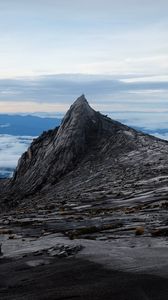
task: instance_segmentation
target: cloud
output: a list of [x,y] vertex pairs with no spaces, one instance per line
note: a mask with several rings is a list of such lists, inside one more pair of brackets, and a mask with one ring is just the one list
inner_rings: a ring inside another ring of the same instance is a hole
[[154,131],[153,135],[161,139],[168,140],[168,130],[166,133],[162,134],[155,132]]
[[132,111],[128,111],[126,112],[105,112],[108,116],[115,120],[117,120],[122,123],[129,126],[141,131],[152,135],[165,140],[168,140],[168,125],[167,112],[158,113],[154,112],[142,112],[136,111],[130,112]]
[[140,112],[159,111],[157,112],[168,111],[167,101],[168,87],[168,82],[167,77],[164,76],[157,81],[155,76],[149,75],[149,81],[147,76],[130,75],[124,76],[89,75],[75,74],[63,75],[53,75],[41,76],[12,79],[0,79],[0,111],[3,112],[17,113],[18,112],[22,113],[27,112],[31,113],[36,112],[65,112],[77,97],[84,93],[93,107],[98,110],[119,111],[132,111],[139,110]]
[[162,113],[155,112],[151,112],[127,111],[124,112],[106,112],[112,119],[116,119],[120,121],[121,122],[133,127],[140,127],[146,130],[154,131],[156,132],[159,130],[168,130],[168,123],[167,112],[160,112]]
[[167,28],[168,24],[167,17],[168,4],[166,0],[155,1],[147,0],[149,1],[121,0],[117,1],[109,0],[102,1],[94,0],[90,1],[64,0],[60,1],[48,0],[29,1],[15,0],[6,0],[0,2],[0,24],[1,62],[0,77],[4,76],[33,75],[51,73],[82,73],[125,74],[134,72],[138,73],[143,72],[149,74],[151,71],[158,75],[167,71],[167,51],[168,47],[167,32]]
[[0,124],[0,128],[5,128],[10,127],[10,123],[5,123],[7,124]]
[[120,77],[110,76],[93,76],[77,74],[75,75],[54,75],[42,76],[31,78],[5,79],[0,79],[0,101],[19,101],[23,102],[26,101],[30,102],[49,103],[69,103],[81,94],[84,93],[92,98],[95,97],[95,100],[99,102],[101,98],[102,103],[106,99],[108,100],[110,96],[112,101],[114,97],[121,98],[124,93],[132,93],[130,92],[138,93],[142,92],[147,94],[148,93],[156,92],[167,93],[168,89],[168,80],[163,81],[149,80],[146,76],[146,81],[138,80],[135,76],[135,80],[128,78],[126,79],[121,76]]
[[8,135],[4,135],[0,134],[0,177],[1,177],[3,173],[4,175],[7,174],[7,175],[11,174],[14,168],[16,167],[18,160],[23,152],[27,151],[26,150],[30,144],[33,138],[34,137],[14,136]]
[[163,82],[168,82],[168,75],[155,75],[151,76],[138,77],[126,78],[121,80],[124,82],[130,83],[137,82],[158,82],[156,83]]

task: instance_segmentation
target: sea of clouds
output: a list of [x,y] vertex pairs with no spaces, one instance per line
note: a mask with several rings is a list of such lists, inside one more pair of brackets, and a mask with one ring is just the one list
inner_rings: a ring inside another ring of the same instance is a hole
[[167,112],[141,112],[135,111],[133,112],[128,111],[124,112],[106,112],[107,115],[111,118],[136,129],[155,136],[162,139],[167,140],[168,140],[168,123]]
[[32,141],[34,137],[30,136],[16,136],[0,134],[0,178],[7,177],[11,177],[19,159],[22,153],[25,152],[28,147]]

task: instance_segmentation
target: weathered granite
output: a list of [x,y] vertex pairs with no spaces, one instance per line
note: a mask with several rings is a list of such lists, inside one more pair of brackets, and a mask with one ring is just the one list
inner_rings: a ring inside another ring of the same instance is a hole
[[157,138],[137,131],[111,119],[95,111],[91,108],[83,95],[75,101],[65,116],[60,127],[42,134],[38,139],[34,140],[28,151],[23,154],[19,162],[13,178],[8,182],[1,181],[1,199],[11,207],[19,203],[39,202],[54,203],[62,201],[77,202],[86,205],[95,200],[97,204],[101,201],[110,201],[112,205],[114,199],[126,199],[143,192],[152,191],[157,188],[166,186],[168,182],[168,142],[161,140]]

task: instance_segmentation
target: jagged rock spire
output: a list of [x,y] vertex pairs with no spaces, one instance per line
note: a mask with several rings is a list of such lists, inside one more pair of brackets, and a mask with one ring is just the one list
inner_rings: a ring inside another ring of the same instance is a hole
[[[115,188],[115,181],[122,183],[123,180],[132,180],[134,189],[134,183],[136,184],[136,177],[143,178],[145,175],[148,179],[149,171],[148,165],[154,158],[155,164],[153,176],[160,174],[160,159],[165,160],[163,165],[167,166],[168,147],[168,143],[151,136],[138,132],[93,110],[89,105],[84,95],[82,95],[75,101],[66,114],[59,128],[44,133],[32,143],[27,152],[23,154],[20,160],[14,176],[10,184],[5,186],[8,190],[8,194],[5,189],[4,195],[8,197],[8,201],[26,198],[27,196],[45,198],[44,193],[56,202],[58,196],[62,198],[71,192],[72,197],[76,197],[76,192],[83,200],[82,191],[98,189],[99,185],[104,186],[103,190],[114,192]],[[99,193],[99,191],[95,193],[95,198]]]
[[99,114],[90,107],[84,95],[82,95],[75,101],[66,114],[59,128],[52,133],[47,134],[43,137],[36,140],[30,147],[26,153],[24,153],[20,160],[12,182],[14,185],[23,184],[23,181],[28,183],[25,189],[34,191],[40,188],[47,182],[55,182],[64,174],[69,170],[73,169],[86,151],[89,145],[95,137],[99,127]]

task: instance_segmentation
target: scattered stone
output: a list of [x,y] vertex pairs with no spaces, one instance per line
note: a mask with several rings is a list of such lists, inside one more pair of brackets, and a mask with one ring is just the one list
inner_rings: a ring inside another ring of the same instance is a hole
[[53,257],[57,256],[55,257],[66,257],[71,256],[76,254],[81,250],[84,248],[80,245],[59,245],[58,247],[58,245],[55,247],[51,247],[53,248],[48,249],[47,254],[48,252],[49,256]]
[[3,223],[5,225],[9,225],[10,223],[10,221],[8,220],[4,220]]
[[27,265],[31,267],[35,267],[39,266],[46,265],[50,264],[50,261],[45,259],[41,259],[39,260],[31,260],[26,262]]
[[14,234],[10,234],[8,238],[9,239],[14,240],[12,239],[16,239],[16,235]]
[[43,250],[40,250],[36,251],[32,254],[34,254],[34,256],[39,256],[43,254]]

